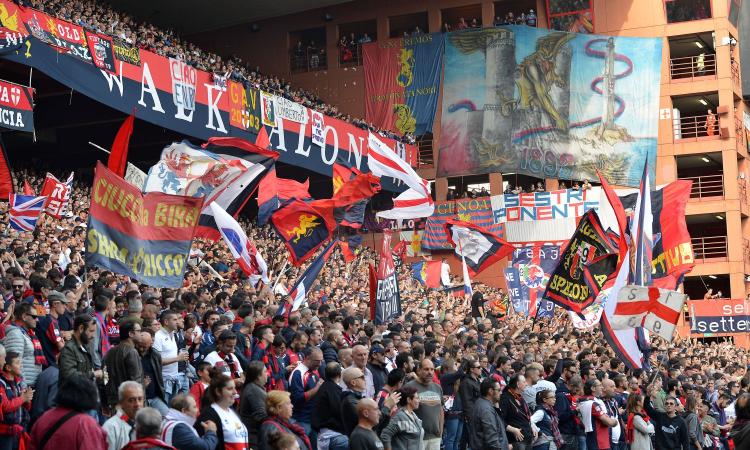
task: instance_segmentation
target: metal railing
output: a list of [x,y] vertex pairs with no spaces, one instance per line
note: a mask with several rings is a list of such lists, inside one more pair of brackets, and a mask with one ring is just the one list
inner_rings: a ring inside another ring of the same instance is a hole
[[675,140],[679,140],[703,138],[714,138],[719,139],[719,120],[715,113],[710,115],[684,116],[673,119],[673,132]]
[[735,115],[734,121],[735,127],[735,137],[737,141],[738,145],[742,144],[743,148],[746,142],[744,123],[742,119],[739,115]]
[[678,177],[679,179],[692,181],[692,185],[690,195],[690,199],[701,199],[709,197],[722,197],[724,193],[723,174],[719,174],[715,175],[709,175],[690,177]]
[[670,75],[672,80],[683,79],[687,79],[706,76],[716,76],[716,54],[700,54],[702,55],[674,58],[670,59]]
[[291,50],[290,59],[290,67],[292,72],[296,73],[323,70],[327,68],[327,55],[323,46],[319,48],[308,48],[301,51],[295,48]]
[[708,236],[704,237],[691,238],[693,251],[695,259],[699,259],[704,260],[718,258],[727,258],[727,240],[726,236]]
[[363,59],[362,44],[357,44],[354,46],[349,45],[343,46],[339,45],[338,49],[339,53],[339,63],[340,67],[350,67],[359,66],[363,64]]
[[417,167],[421,168],[432,167],[434,166],[433,143],[433,139],[431,135],[418,138],[416,144],[418,148],[418,152]]
[[737,61],[734,57],[731,57],[730,65],[731,77],[734,84],[739,85],[740,83],[740,69],[739,65]]

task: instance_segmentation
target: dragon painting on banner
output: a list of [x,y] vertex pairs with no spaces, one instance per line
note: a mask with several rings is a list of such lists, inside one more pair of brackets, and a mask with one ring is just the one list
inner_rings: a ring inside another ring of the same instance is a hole
[[498,27],[449,33],[445,46],[445,66],[438,171],[439,177],[498,172],[522,173],[542,178],[595,179],[597,169],[612,183],[628,186],[638,186],[645,160],[655,169],[662,43],[660,39],[603,36],[558,32],[522,26]]

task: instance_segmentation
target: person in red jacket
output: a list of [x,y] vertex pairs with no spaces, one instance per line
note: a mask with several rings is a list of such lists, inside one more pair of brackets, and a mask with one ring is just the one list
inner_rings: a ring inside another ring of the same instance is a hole
[[29,412],[34,391],[23,383],[21,373],[21,355],[15,352],[8,352],[5,357],[5,363],[0,374],[0,409],[2,413],[2,419],[0,423],[0,450],[10,450],[18,446],[19,439],[23,434],[30,420]]
[[210,385],[211,379],[210,371],[212,367],[210,363],[203,361],[198,364],[196,371],[199,378],[198,382],[194,383],[189,392],[196,402],[197,408],[200,412],[201,406],[201,399],[205,392],[206,388]]
[[[56,406],[42,414],[32,427],[30,440],[31,448],[90,450],[107,450],[108,446],[105,432],[91,416],[85,412],[97,409],[97,388],[94,382],[78,372],[65,379],[65,383],[61,386],[56,397]],[[49,433],[57,422],[62,422],[55,432]]]

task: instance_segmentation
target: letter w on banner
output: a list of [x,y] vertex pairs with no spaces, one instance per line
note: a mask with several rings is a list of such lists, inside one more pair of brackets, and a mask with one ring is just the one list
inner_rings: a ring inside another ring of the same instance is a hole
[[373,319],[376,325],[387,323],[400,316],[402,312],[400,298],[397,275],[391,249],[392,232],[388,231],[384,231],[376,277],[377,287],[375,291],[375,296],[370,300],[374,302],[374,309],[371,304],[371,309],[375,313]]
[[59,181],[56,177],[49,173],[46,174],[46,178],[40,194],[48,197],[45,207],[45,212],[53,218],[60,219],[64,216],[67,210],[71,195],[74,173],[72,172],[65,182]]

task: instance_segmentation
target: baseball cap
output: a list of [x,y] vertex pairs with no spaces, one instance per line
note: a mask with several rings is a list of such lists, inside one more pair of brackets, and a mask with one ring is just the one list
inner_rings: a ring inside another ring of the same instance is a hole
[[59,301],[63,303],[68,303],[69,301],[63,293],[59,292],[60,291],[52,290],[47,296],[47,297],[50,302],[55,301]]

